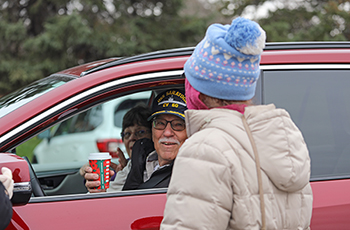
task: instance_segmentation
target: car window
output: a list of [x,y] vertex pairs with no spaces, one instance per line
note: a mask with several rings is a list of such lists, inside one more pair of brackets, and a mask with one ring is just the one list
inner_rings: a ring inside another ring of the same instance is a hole
[[41,79],[23,88],[16,91],[5,96],[0,99],[0,118],[3,116],[20,107],[32,100],[70,81],[74,79],[73,77],[59,76],[57,75]]
[[83,112],[63,122],[57,126],[57,130],[54,132],[53,137],[69,134],[75,133],[86,132],[91,131],[98,127],[103,121],[103,105],[99,105],[92,108],[85,112]]
[[[87,163],[89,154],[95,152],[110,152],[113,162],[118,163],[115,152],[118,146],[126,153],[120,134],[122,129],[121,125],[124,114],[131,108],[140,103],[147,103],[151,95],[151,91],[147,91],[123,96],[95,106],[68,119],[43,132],[22,144],[15,149],[18,156],[27,156],[32,163],[38,177],[47,195],[57,195],[86,192],[83,182],[83,178],[80,176],[78,171],[80,167]],[[76,186],[71,185],[76,184]]]
[[262,80],[263,90],[263,100],[264,104],[274,103],[278,107],[284,108],[288,111],[298,127],[301,129],[310,152],[311,162],[311,180],[330,178],[341,178],[350,174],[350,100],[350,91],[347,89],[350,84],[350,71],[342,70],[315,70],[289,71],[264,71]]
[[145,99],[131,99],[125,100],[119,104],[116,108],[114,115],[114,125],[120,128],[122,128],[122,121],[124,116],[128,110],[129,110],[137,104],[142,103],[147,105],[149,99]]

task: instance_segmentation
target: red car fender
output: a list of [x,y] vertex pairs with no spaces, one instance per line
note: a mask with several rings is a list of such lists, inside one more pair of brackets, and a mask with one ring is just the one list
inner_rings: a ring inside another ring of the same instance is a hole
[[19,216],[17,212],[13,209],[13,213],[12,218],[9,224],[6,229],[7,230],[28,230],[30,229],[24,220]]

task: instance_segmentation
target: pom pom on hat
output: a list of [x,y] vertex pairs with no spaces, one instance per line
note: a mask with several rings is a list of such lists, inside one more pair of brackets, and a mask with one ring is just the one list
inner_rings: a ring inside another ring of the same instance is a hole
[[261,54],[265,45],[266,36],[265,32],[257,23],[247,19],[239,17],[233,20],[231,25],[214,24],[208,27],[205,37],[196,47],[193,53],[185,64],[184,69],[186,77],[193,88],[202,93],[212,97],[227,100],[248,100],[254,97],[256,85],[260,72],[259,66]]
[[232,21],[232,23],[226,34],[224,38],[228,44],[244,54],[257,55],[261,54],[265,45],[266,34],[257,23],[244,18],[239,17]]

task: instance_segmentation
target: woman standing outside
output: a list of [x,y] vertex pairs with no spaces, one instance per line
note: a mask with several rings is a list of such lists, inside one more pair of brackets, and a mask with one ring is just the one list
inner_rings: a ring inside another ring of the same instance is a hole
[[185,86],[188,109],[185,113],[188,138],[179,151],[175,162],[167,196],[167,201],[161,229],[285,229],[308,229],[310,224],[313,198],[310,183],[310,160],[308,150],[301,133],[284,109],[277,109],[273,104],[252,106],[251,100],[255,94],[256,84],[260,73],[259,64],[266,38],[265,31],[255,22],[242,18],[235,18],[230,25],[213,24],[209,27],[205,37],[196,47],[193,53],[184,66],[186,79]]

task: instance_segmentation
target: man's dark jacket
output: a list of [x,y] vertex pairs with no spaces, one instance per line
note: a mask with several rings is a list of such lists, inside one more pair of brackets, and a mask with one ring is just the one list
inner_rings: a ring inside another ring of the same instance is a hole
[[173,166],[173,162],[168,166],[161,168],[157,170],[151,175],[150,179],[143,183],[144,172],[146,167],[146,159],[149,154],[154,150],[154,145],[153,141],[147,138],[136,141],[132,149],[131,164],[131,169],[127,177],[126,181],[122,190],[146,189],[147,188],[164,188],[168,187],[170,180]]

